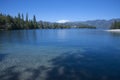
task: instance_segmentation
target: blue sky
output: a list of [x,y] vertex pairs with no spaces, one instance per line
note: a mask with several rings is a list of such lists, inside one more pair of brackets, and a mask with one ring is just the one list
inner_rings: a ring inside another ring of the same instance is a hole
[[53,22],[60,20],[80,21],[90,20],[101,19],[107,19],[116,18],[120,18],[120,0],[0,0],[0,12],[1,12],[5,14],[9,14],[13,16],[16,16],[19,12],[24,14],[28,13],[30,18],[35,14],[37,18],[37,20],[41,20]]

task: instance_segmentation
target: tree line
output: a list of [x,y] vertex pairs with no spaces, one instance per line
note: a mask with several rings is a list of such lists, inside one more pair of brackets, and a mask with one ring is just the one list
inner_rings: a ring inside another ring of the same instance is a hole
[[120,29],[120,21],[114,21],[111,26],[111,29]]
[[10,15],[7,15],[0,13],[0,30],[13,30],[28,29],[56,29],[61,28],[59,29],[67,28],[97,28],[92,26],[86,25],[80,25],[82,24],[75,26],[77,27],[72,26],[74,25],[69,24],[53,23],[43,21],[39,21],[39,23],[36,19],[36,17],[34,14],[32,19],[29,19],[28,12],[25,16],[22,14],[18,13],[18,15],[14,17]]
[[28,14],[26,14],[26,19],[24,19],[24,15],[19,13],[18,12],[18,16],[13,17],[9,15],[6,15],[1,13],[0,16],[0,29],[12,30],[21,29],[34,29],[38,28],[38,23],[37,23],[35,15],[34,15],[32,20],[31,21],[28,17]]
[[27,13],[25,17],[23,14],[18,13],[18,16],[13,17],[9,15],[7,15],[0,13],[0,29],[11,30],[27,29],[49,29],[64,28],[70,28],[70,26],[68,26],[61,24],[57,23],[53,23],[41,21],[37,22],[36,20],[36,16],[34,15],[33,14],[33,19],[29,19],[28,15]]

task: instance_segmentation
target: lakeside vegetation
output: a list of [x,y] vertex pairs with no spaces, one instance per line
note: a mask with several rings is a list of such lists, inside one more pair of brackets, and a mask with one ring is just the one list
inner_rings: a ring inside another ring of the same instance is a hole
[[120,29],[120,21],[114,21],[111,26],[110,29]]
[[33,19],[29,19],[28,14],[26,14],[25,18],[24,15],[19,13],[18,12],[18,16],[13,17],[9,15],[5,15],[1,13],[0,16],[0,29],[7,30],[12,30],[27,29],[49,29],[53,28],[51,29],[62,28],[70,28],[70,26],[66,26],[61,24],[53,23],[45,22],[41,21],[37,22],[36,20],[36,16],[34,14]]
[[38,24],[37,24],[35,15],[33,16],[33,20],[29,20],[28,18],[28,14],[26,14],[26,19],[25,21],[23,13],[22,16],[19,12],[18,15],[18,16],[13,17],[9,15],[6,15],[1,13],[0,16],[0,29],[11,30],[25,29],[34,29],[38,28]]
[[0,13],[0,30],[13,30],[28,29],[57,29],[61,28],[59,29],[68,28],[95,28],[97,27],[87,25],[83,24],[85,25],[79,25],[75,26],[75,27],[71,25],[67,25],[63,23],[53,23],[42,21],[38,21],[37,23],[36,18],[36,17],[37,16],[33,15],[33,19],[29,19],[29,17],[27,13],[25,16],[22,14],[18,13],[18,16],[12,17],[14,16],[8,15],[7,15]]

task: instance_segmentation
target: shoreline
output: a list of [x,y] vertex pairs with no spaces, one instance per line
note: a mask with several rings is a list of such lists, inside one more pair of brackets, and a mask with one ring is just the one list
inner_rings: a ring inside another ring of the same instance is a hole
[[104,30],[106,31],[111,32],[120,32],[120,29],[112,29],[108,30]]

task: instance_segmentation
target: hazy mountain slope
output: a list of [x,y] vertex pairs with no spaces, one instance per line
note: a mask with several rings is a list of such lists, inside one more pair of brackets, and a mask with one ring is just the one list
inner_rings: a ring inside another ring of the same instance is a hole
[[116,20],[116,21],[120,21],[120,18],[116,19],[106,20],[95,20],[83,21],[69,22],[63,24],[68,25],[72,25],[73,27],[79,25],[83,25],[83,24],[87,25],[94,26],[98,29],[106,29],[110,28],[111,24]]

